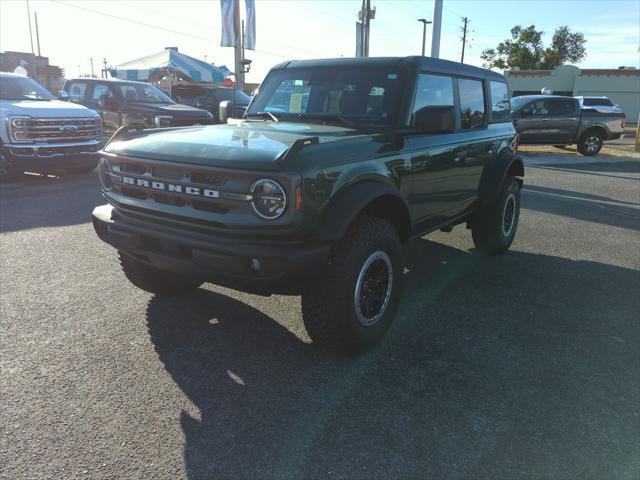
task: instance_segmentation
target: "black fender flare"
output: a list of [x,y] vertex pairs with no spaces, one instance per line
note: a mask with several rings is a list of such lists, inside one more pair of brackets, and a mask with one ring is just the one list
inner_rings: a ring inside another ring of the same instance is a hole
[[333,201],[325,207],[321,215],[320,225],[315,235],[316,239],[321,241],[336,240],[344,236],[352,222],[361,214],[369,209],[373,215],[381,216],[387,219],[397,228],[400,238],[404,241],[411,237],[412,227],[410,212],[407,202],[395,188],[384,183],[370,180],[366,180],[349,187],[338,193]]
[[487,205],[497,198],[501,187],[508,173],[510,172],[517,177],[524,177],[524,164],[521,157],[508,150],[505,150],[499,154],[495,160],[485,167],[481,178],[479,192],[479,197],[481,205]]

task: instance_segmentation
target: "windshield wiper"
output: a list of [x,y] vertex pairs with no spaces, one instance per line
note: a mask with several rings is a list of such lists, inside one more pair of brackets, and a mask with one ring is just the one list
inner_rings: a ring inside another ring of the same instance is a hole
[[270,112],[264,111],[260,111],[262,112],[255,112],[247,113],[246,116],[247,118],[256,117],[261,118],[268,117],[275,122],[279,122],[279,118],[277,116]]

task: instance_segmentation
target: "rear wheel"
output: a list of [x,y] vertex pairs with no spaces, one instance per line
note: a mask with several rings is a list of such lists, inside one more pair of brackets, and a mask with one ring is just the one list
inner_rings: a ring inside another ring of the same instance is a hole
[[169,271],[159,269],[144,263],[121,251],[117,251],[122,269],[127,278],[132,284],[141,289],[159,296],[170,296],[188,292],[198,289],[203,282],[199,279],[177,274]]
[[315,344],[334,350],[353,352],[364,352],[380,340],[392,322],[398,305],[403,277],[402,247],[395,227],[385,220],[375,217],[363,216],[356,221],[342,240],[335,246],[329,263],[318,285],[302,295],[303,320],[308,333]]
[[589,131],[585,132],[578,143],[577,147],[579,152],[583,155],[588,156],[593,156],[599,153],[603,145],[603,135],[596,131]]
[[480,207],[475,216],[472,227],[472,235],[475,247],[481,252],[487,254],[497,254],[502,253],[510,247],[515,237],[519,220],[520,204],[520,183],[516,177],[508,175],[496,200],[486,207]]

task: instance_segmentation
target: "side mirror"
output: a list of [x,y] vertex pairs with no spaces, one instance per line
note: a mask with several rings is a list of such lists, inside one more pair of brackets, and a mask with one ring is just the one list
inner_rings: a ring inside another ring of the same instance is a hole
[[218,118],[220,123],[226,124],[228,119],[232,118],[233,114],[232,107],[232,102],[228,100],[219,102],[219,113]]
[[530,108],[525,108],[520,111],[520,115],[521,117],[525,117],[531,115],[533,112],[534,111]]
[[70,101],[70,97],[68,93],[66,91],[62,90],[61,89],[58,93],[58,96],[59,100],[64,101]]
[[414,113],[414,126],[419,133],[435,134],[436,133],[449,133],[454,132],[456,123],[454,106],[427,106],[420,109]]

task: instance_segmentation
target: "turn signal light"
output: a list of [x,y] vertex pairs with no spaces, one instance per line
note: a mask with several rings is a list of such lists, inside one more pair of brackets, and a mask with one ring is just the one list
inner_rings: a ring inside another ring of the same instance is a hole
[[302,186],[301,184],[296,186],[295,191],[295,209],[298,210],[302,210],[303,204],[303,195]]

